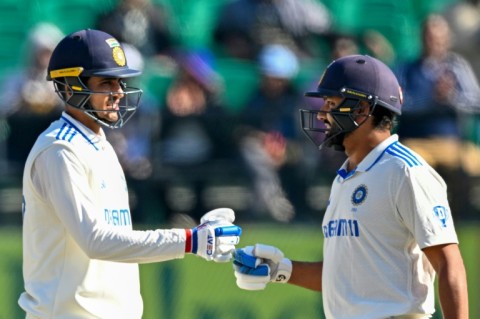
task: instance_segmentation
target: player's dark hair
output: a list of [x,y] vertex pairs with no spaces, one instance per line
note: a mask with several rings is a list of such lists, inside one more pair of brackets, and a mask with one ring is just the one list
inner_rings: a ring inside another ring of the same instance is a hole
[[376,105],[372,113],[373,120],[373,124],[375,128],[384,130],[388,130],[392,131],[395,126],[396,126],[397,122],[397,118],[395,113],[386,108]]

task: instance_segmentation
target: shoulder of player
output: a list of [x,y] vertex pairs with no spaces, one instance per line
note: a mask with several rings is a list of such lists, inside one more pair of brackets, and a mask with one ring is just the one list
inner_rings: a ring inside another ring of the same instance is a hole
[[[91,151],[95,151],[94,144],[88,140],[87,136],[82,136],[81,132],[73,126],[61,120],[59,120],[52,123],[48,129],[46,130],[39,136],[30,153],[31,160],[35,160],[40,154],[44,154],[43,157],[46,156],[52,160],[56,158],[56,154],[63,152],[69,153],[77,158],[81,160],[87,160],[91,154]],[[55,165],[54,163],[48,164],[46,165]]]
[[390,145],[385,149],[385,154],[390,158],[390,163],[395,164],[405,169],[410,170],[416,168],[424,167],[428,165],[422,157],[411,149],[404,145],[398,142],[399,143],[394,143]]
[[377,162],[375,166],[375,174],[379,179],[388,180],[388,182],[399,185],[407,180],[415,180],[415,183],[439,183],[443,185],[444,183],[440,176],[420,155],[404,145],[400,143],[395,143],[388,146],[384,151],[382,156]]
[[90,150],[98,152],[99,148],[96,144],[98,143],[93,138],[83,131],[73,123],[63,118],[53,123],[52,123],[51,127],[44,133],[44,138],[55,144],[68,146],[74,149],[83,149],[86,151]]

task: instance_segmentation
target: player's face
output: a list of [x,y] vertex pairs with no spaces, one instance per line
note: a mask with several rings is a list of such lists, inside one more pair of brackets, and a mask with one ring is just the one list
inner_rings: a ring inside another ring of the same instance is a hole
[[95,92],[90,99],[90,105],[96,110],[101,111],[97,113],[98,117],[110,122],[116,122],[119,118],[118,112],[120,99],[123,98],[124,94],[120,79],[113,78],[91,77],[88,82],[88,86],[91,91]]
[[351,135],[370,118],[372,108],[369,101],[360,99],[356,96],[332,96],[323,96],[324,103],[319,110],[301,110],[301,118],[302,128],[312,142],[320,148],[327,147],[333,147],[338,150],[344,150],[344,139]]
[[331,110],[336,108],[340,105],[344,98],[335,96],[331,96],[329,97],[324,97],[324,103],[321,108],[320,112],[317,115],[317,119],[324,122],[327,128],[331,130],[335,131],[336,125],[335,121],[330,114]]

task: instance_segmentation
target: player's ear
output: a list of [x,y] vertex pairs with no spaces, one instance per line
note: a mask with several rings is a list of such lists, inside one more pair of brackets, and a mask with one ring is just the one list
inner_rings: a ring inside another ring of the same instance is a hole
[[360,110],[360,114],[363,115],[368,116],[372,111],[372,104],[367,101],[362,100],[360,103],[361,107]]
[[366,101],[362,101],[364,100],[360,101],[360,107],[357,108],[353,110],[353,114],[356,116],[367,116],[370,114],[371,110],[371,104]]

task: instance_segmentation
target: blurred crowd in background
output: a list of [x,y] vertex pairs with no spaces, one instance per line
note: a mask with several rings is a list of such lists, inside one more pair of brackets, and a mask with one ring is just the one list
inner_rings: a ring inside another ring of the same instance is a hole
[[[142,223],[196,224],[198,218],[211,208],[226,206],[236,209],[238,219],[243,221],[320,222],[328,199],[330,183],[345,158],[344,154],[328,149],[320,151],[303,135],[298,117],[300,108],[320,108],[322,100],[303,98],[303,92],[315,88],[324,67],[333,59],[350,54],[369,54],[385,62],[396,72],[403,89],[405,104],[397,128],[401,141],[422,155],[445,179],[448,184],[453,215],[460,220],[480,219],[480,91],[478,80],[480,73],[480,5],[477,1],[355,0],[348,1],[322,0],[206,0],[202,1],[130,0],[105,1],[102,5],[92,1],[45,1],[25,0],[36,14],[30,24],[4,20],[0,37],[11,38],[16,32],[22,36],[21,44],[0,51],[0,223],[21,223],[21,179],[24,162],[36,138],[64,110],[51,84],[45,80],[50,54],[60,39],[79,28],[96,28],[111,34],[123,43],[129,66],[143,70],[144,75],[129,84],[144,89],[140,109],[122,129],[105,131],[124,168],[130,189],[130,198],[134,221]],[[0,11],[24,10],[22,1],[0,0]],[[61,6],[69,14],[60,14]]]

